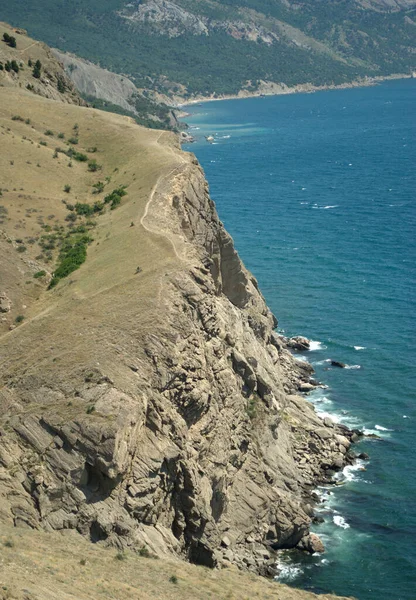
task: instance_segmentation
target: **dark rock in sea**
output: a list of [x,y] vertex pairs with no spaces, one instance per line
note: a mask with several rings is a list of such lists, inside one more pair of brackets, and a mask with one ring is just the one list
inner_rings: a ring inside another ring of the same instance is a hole
[[313,523],[316,524],[321,524],[325,522],[324,518],[319,516],[314,516],[312,520]]
[[334,366],[341,368],[345,368],[346,366],[345,364],[339,361],[333,360],[331,360],[331,365]]
[[305,351],[309,350],[310,346],[310,341],[306,338],[302,336],[294,336],[296,337],[288,338],[286,341],[287,347],[294,350],[301,351]]
[[362,460],[369,460],[370,457],[369,456],[367,453],[363,452],[358,455],[358,458]]

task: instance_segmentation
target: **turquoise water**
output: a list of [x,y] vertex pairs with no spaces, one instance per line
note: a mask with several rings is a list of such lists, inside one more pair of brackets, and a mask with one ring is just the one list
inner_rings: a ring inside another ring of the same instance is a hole
[[[318,377],[330,387],[311,396],[317,408],[350,425],[362,427],[379,435],[380,439],[361,442],[356,449],[371,455],[365,470],[346,470],[340,479],[345,483],[331,492],[320,490],[326,500],[321,509],[326,523],[314,527],[328,547],[324,557],[292,558],[281,578],[297,587],[355,596],[361,600],[415,600],[416,596],[416,416],[414,365],[415,361],[415,234],[416,146],[415,79],[388,82],[375,87],[233,101],[214,102],[186,108],[193,115],[186,119],[198,141],[186,148],[196,153],[205,170],[221,218],[234,239],[238,250],[246,265],[256,275],[268,303],[279,320],[279,327],[288,335],[303,334],[316,342],[307,357],[314,365]],[[356,368],[342,370],[329,367],[328,359],[336,359]],[[203,135],[215,136],[215,144],[207,144]]]

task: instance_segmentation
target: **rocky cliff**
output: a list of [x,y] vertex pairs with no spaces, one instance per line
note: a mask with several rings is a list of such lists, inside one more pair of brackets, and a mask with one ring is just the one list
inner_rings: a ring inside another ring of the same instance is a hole
[[[254,277],[246,270],[217,214],[202,170],[193,156],[180,151],[175,135],[141,128],[127,118],[48,100],[18,90],[2,94],[1,118],[13,127],[18,142],[26,124],[11,119],[17,101],[23,116],[31,108],[32,129],[66,131],[76,122],[80,150],[97,144],[101,173],[90,173],[79,163],[73,183],[77,197],[88,198],[94,180],[107,174],[115,185],[125,184],[128,195],[119,208],[99,218],[85,265],[51,291],[40,285],[30,296],[27,279],[40,265],[29,258],[35,249],[9,254],[19,243],[14,237],[29,235],[28,224],[12,209],[16,201],[41,213],[54,211],[49,222],[59,227],[62,209],[62,181],[71,172],[58,155],[46,171],[44,195],[5,191],[2,198],[8,219],[2,224],[6,259],[0,292],[7,299],[13,283],[13,303],[4,307],[1,343],[0,434],[0,520],[10,525],[53,530],[76,530],[91,541],[136,549],[144,546],[157,556],[172,554],[209,566],[233,564],[259,573],[273,572],[275,549],[298,547],[309,551],[322,550],[319,540],[308,532],[312,514],[311,493],[317,482],[326,481],[349,460],[349,432],[319,418],[299,390],[310,388],[311,366],[294,358],[274,330],[278,323],[266,305]],[[26,169],[24,135],[16,150],[13,167]],[[28,152],[38,152],[47,161],[46,148],[27,144]],[[18,326],[8,323],[20,311]],[[29,234],[38,235],[35,222]]]

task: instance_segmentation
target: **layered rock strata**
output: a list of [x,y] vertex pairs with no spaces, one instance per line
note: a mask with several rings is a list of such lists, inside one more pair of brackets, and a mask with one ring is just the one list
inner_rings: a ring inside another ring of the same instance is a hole
[[[173,554],[210,567],[232,563],[255,572],[267,573],[277,549],[297,547],[311,551],[320,550],[319,540],[308,532],[313,514],[311,493],[316,483],[329,481],[333,472],[351,461],[349,432],[318,416],[299,390],[311,381],[312,367],[294,357],[275,331],[277,321],[266,305],[254,277],[246,270],[217,214],[202,171],[195,159],[176,148],[171,149],[181,159],[177,168],[155,190],[142,217],[143,229],[169,246],[174,259],[158,279],[158,293],[147,302],[155,307],[151,321],[141,316],[145,306],[135,304],[125,290],[144,285],[140,275],[104,296],[101,305],[93,298],[87,318],[76,298],[58,318],[73,320],[65,338],[45,334],[53,316],[45,314],[4,337],[2,382],[0,401],[2,416],[0,435],[0,519],[16,525],[49,530],[74,529],[95,542],[135,548],[145,546],[156,555]],[[34,355],[32,366],[22,367],[16,358],[20,352]],[[62,295],[58,288],[53,302],[59,303]]]

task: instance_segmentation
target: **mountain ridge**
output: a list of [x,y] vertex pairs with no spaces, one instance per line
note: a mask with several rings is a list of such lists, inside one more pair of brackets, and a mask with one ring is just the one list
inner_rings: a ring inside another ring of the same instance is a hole
[[[93,1],[88,7],[78,2],[73,3],[70,10],[62,6],[60,15],[50,0],[43,0],[42,6],[17,0],[12,10],[5,6],[2,12],[29,27],[30,31],[61,50],[75,53],[119,74],[128,76],[136,86],[172,96],[179,90],[186,97],[236,94],[243,89],[256,90],[261,80],[289,86],[308,84],[316,86],[342,84],[366,77],[386,76],[414,71],[415,5],[414,0],[387,0],[336,2],[302,0],[297,2],[261,0],[229,0],[221,3],[214,0],[193,2],[186,0],[146,0],[128,3],[119,0]],[[65,17],[65,29],[61,23]]]

